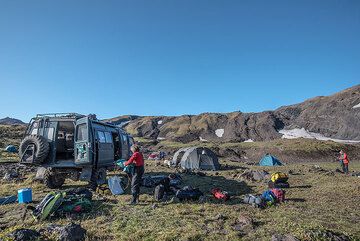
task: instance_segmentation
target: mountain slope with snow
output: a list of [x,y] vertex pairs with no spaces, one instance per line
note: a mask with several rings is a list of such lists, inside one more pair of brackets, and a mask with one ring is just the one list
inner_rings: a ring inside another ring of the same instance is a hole
[[282,138],[284,132],[296,129],[300,130],[304,129],[309,136],[317,134],[323,137],[319,139],[332,139],[344,141],[360,141],[360,108],[358,108],[360,101],[360,84],[330,96],[323,96],[312,98],[301,103],[288,106],[284,106],[272,111],[266,111],[258,113],[250,113],[234,112],[225,114],[213,113],[205,113],[197,115],[169,116],[149,116],[145,117],[133,116],[122,116],[107,120],[116,124],[124,124],[126,130],[135,136],[156,139],[177,141],[185,143],[201,139],[203,140],[219,142],[243,142],[247,140],[262,141],[277,139]]

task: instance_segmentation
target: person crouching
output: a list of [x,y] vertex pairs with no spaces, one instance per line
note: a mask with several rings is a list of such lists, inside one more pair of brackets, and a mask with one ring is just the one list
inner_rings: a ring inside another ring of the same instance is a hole
[[127,166],[133,164],[134,166],[134,171],[132,176],[131,177],[131,187],[132,197],[130,205],[131,204],[136,204],[139,200],[140,191],[140,187],[142,179],[142,177],[144,173],[144,161],[143,156],[138,145],[134,145],[130,147],[133,154],[127,162],[125,162],[125,166]]

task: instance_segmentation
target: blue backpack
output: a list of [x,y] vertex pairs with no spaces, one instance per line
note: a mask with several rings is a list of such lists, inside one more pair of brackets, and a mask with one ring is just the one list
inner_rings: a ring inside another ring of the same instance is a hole
[[275,203],[276,199],[275,195],[274,194],[271,190],[267,190],[263,192],[261,196],[268,206],[270,206]]

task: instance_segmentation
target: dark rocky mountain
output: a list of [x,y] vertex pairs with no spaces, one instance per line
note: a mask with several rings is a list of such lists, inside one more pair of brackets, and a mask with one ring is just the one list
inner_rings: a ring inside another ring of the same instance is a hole
[[205,113],[197,115],[170,116],[149,116],[145,117],[133,116],[121,116],[106,120],[106,121],[118,124],[122,123],[126,130],[135,136],[156,139],[163,139],[183,142],[185,143],[201,139],[202,140],[221,142],[240,142],[248,140],[259,141],[274,140],[282,137],[279,131],[283,129],[305,128],[308,131],[321,134],[326,137],[339,139],[354,140],[360,140],[360,108],[353,108],[360,104],[360,85],[358,85],[330,96],[323,96],[312,98],[301,103],[288,106],[284,106],[272,111],[266,111],[258,113],[250,113],[234,112],[225,114],[211,113]]
[[6,118],[0,119],[0,124],[3,125],[26,125],[25,123],[18,119],[7,117]]

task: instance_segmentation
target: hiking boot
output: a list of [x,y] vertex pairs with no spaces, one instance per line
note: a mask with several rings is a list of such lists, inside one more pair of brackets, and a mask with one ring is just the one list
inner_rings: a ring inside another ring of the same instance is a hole
[[134,205],[137,204],[138,200],[138,195],[134,194],[133,193],[132,198],[130,204],[130,205]]

